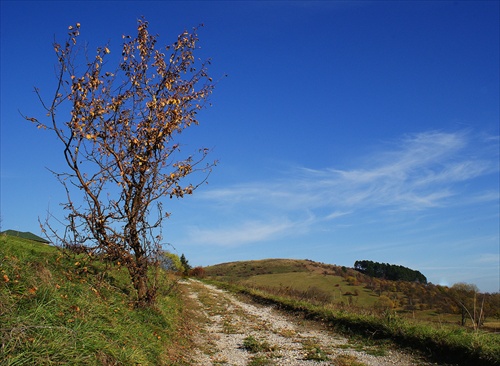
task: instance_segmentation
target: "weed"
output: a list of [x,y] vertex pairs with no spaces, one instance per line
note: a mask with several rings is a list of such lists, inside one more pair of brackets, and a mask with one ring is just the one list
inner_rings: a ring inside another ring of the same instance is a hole
[[215,365],[224,365],[228,363],[227,359],[223,357],[221,358],[216,358],[212,360],[212,364]]
[[250,366],[270,366],[275,365],[275,362],[273,360],[261,355],[257,355],[257,356],[252,357],[247,365]]
[[237,326],[231,322],[231,318],[229,317],[224,317],[223,323],[222,328],[223,326],[223,333],[228,334],[238,334],[239,332]]
[[386,349],[385,349],[381,347],[371,347],[373,348],[369,348],[365,349],[365,353],[366,353],[373,356],[381,357],[386,355],[387,354]]
[[306,340],[303,344],[304,349],[306,353],[304,359],[307,360],[322,361],[326,361],[329,359],[327,354],[323,349],[322,350],[320,345],[315,342],[311,340]]
[[333,365],[338,366],[365,366],[365,364],[359,361],[358,361],[356,357],[352,355],[338,355],[333,361]]
[[243,349],[244,349],[252,353],[265,352],[270,352],[275,350],[276,348],[275,346],[271,346],[267,341],[263,340],[256,339],[255,337],[250,335],[246,337],[243,341]]
[[278,333],[281,336],[287,338],[291,338],[295,336],[297,334],[295,330],[287,328],[286,328],[279,330]]

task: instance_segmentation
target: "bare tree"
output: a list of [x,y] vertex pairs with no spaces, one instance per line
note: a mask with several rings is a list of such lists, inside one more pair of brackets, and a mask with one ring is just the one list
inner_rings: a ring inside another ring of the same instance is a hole
[[461,283],[456,283],[451,288],[449,293],[452,300],[459,307],[461,315],[461,325],[465,326],[467,318],[470,318],[474,330],[479,329],[484,319],[484,294],[483,296],[480,307],[477,300],[477,295],[479,294],[479,290],[477,286],[473,284]]
[[[67,212],[64,233],[59,232],[47,221],[44,226],[52,240],[63,246],[83,248],[87,253],[100,253],[125,265],[137,294],[138,306],[145,306],[154,302],[157,288],[152,275],[157,267],[156,259],[161,240],[161,223],[170,215],[162,210],[162,197],[178,198],[191,193],[205,181],[215,163],[206,163],[205,158],[209,151],[205,148],[181,157],[178,136],[185,128],[198,124],[197,113],[204,106],[215,85],[207,73],[208,62],[195,61],[194,53],[198,41],[196,30],[180,33],[176,42],[162,50],[156,49],[157,37],[148,33],[148,21],[138,20],[137,37],[125,36],[117,69],[109,70],[107,61],[111,52],[108,46],[98,48],[94,58],[86,56],[83,65],[76,61],[87,51],[76,44],[81,24],[69,27],[68,38],[64,44],[53,43],[57,58],[57,87],[53,98],[47,104],[39,90],[35,90],[47,114],[48,122],[44,123],[33,117],[24,118],[54,132],[63,145],[65,161],[69,169],[62,173],[53,172],[66,190],[67,202],[62,205]],[[198,178],[196,184],[182,184],[188,175]],[[190,174],[201,171],[201,176]]]

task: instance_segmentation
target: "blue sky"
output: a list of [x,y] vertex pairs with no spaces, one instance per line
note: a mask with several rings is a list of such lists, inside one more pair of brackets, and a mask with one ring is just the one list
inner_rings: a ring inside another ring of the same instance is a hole
[[150,22],[150,32],[159,34],[159,44],[170,44],[180,32],[201,24],[199,58],[212,58],[211,76],[219,81],[211,99],[213,106],[200,114],[200,125],[181,135],[186,153],[203,146],[213,149],[210,158],[220,161],[206,185],[184,200],[165,200],[165,208],[173,214],[164,227],[164,237],[194,265],[263,258],[298,258],[349,266],[362,259],[403,265],[420,271],[433,283],[450,285],[457,282],[476,283],[482,291],[499,291],[500,264],[499,251],[499,81],[499,1],[412,2],[304,1],[253,2],[87,1],[1,1],[1,228],[40,233],[38,218],[45,218],[47,210],[62,219],[59,203],[64,201],[64,191],[47,169],[64,170],[62,149],[48,131],[39,131],[18,114],[44,115],[32,88],[37,85],[49,97],[55,86],[52,40],[64,38],[68,25],[81,22],[81,40],[88,41],[90,50],[109,42],[110,52],[119,52],[122,34],[135,34],[136,20],[143,15]]

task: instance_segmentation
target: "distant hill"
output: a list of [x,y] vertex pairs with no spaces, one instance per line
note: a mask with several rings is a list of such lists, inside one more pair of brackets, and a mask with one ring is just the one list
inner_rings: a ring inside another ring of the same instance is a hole
[[252,279],[258,276],[294,273],[302,273],[312,275],[350,277],[357,277],[368,278],[368,277],[351,268],[329,264],[315,262],[311,260],[287,259],[264,259],[260,260],[241,261],[225,263],[205,267],[206,273],[209,277],[212,277],[227,281],[236,281]]
[[[248,287],[292,295],[298,298],[314,297],[317,301],[337,305],[341,305],[372,309],[390,309],[422,320],[446,323],[457,323],[460,318],[460,308],[457,304],[455,290],[445,286],[435,285],[424,280],[418,281],[393,280],[373,277],[348,267],[316,262],[309,260],[283,259],[266,259],[223,263],[203,268],[208,279],[238,284]],[[488,324],[483,327],[495,331],[500,330],[500,293],[487,294],[477,294],[477,299],[482,305]],[[474,298],[469,296],[466,301],[474,301]]]
[[50,242],[30,232],[22,232],[14,230],[8,230],[1,232],[0,235],[6,235],[18,237],[30,240],[47,244],[51,243]]

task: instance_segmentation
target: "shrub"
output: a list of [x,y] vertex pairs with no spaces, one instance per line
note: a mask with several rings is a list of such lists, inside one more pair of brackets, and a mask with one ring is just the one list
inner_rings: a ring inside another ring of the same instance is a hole
[[204,278],[206,274],[204,268],[200,266],[199,266],[192,268],[189,272],[189,276],[200,278]]

